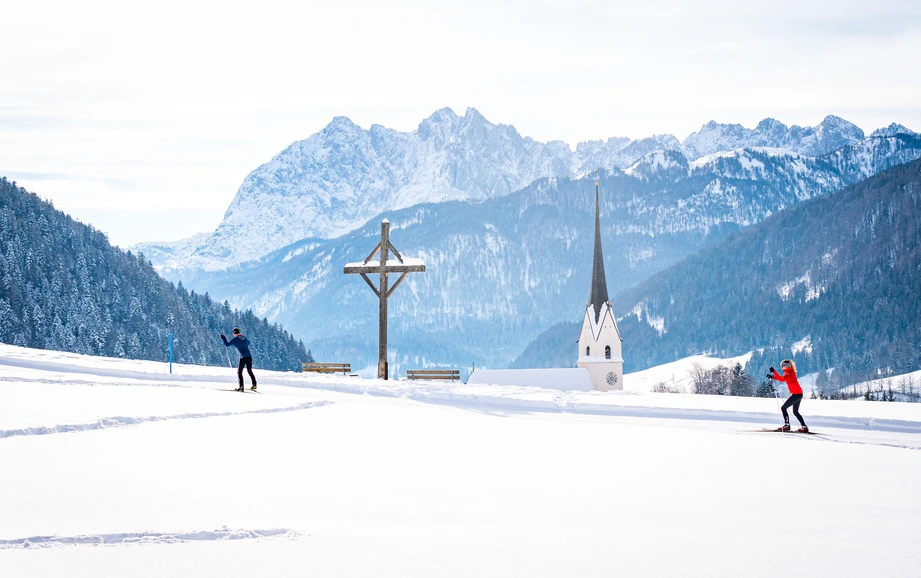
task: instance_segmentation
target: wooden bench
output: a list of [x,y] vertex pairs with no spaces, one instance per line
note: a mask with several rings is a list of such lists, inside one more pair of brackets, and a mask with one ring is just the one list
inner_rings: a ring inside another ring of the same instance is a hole
[[423,369],[419,370],[406,370],[406,376],[408,380],[429,379],[433,379],[460,380],[460,371],[456,369],[452,370],[428,369]]
[[312,363],[302,362],[302,372],[334,373],[341,373],[345,374],[351,371],[349,363]]

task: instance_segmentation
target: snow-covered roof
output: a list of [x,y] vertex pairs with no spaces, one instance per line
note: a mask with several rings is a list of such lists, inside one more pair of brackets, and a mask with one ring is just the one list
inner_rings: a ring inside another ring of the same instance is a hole
[[[612,310],[609,301],[602,304],[597,312],[592,308],[590,303],[586,311],[587,318],[591,326],[592,335],[593,341],[598,341],[600,337],[603,324],[606,317],[610,316],[614,326],[618,338],[623,341],[617,322]],[[597,317],[593,316],[595,313]]]

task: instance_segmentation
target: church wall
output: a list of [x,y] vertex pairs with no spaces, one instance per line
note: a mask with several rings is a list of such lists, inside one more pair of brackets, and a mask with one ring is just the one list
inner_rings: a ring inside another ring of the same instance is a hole
[[[595,390],[600,391],[623,390],[623,380],[622,363],[598,362],[584,362],[580,360],[579,367],[583,368],[587,370]],[[613,384],[608,382],[608,373],[613,373],[616,378]]]
[[[594,388],[600,391],[623,390],[623,383],[622,342],[613,316],[609,308],[605,307],[597,342],[594,337],[591,317],[594,313],[593,308],[587,308],[579,341],[578,361],[577,365],[588,370],[590,374]],[[611,359],[605,359],[605,346],[611,346]],[[615,382],[612,386],[607,379],[608,373],[615,373]],[[586,347],[590,347],[590,355],[586,357]]]

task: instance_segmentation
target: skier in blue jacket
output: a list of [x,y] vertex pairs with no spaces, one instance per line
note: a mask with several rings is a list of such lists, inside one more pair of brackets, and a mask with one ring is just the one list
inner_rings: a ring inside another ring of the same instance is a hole
[[229,342],[226,338],[224,334],[219,335],[226,347],[233,346],[238,350],[240,357],[238,367],[238,371],[239,387],[236,391],[244,391],[244,386],[243,369],[246,368],[253,384],[250,389],[255,391],[257,388],[257,382],[252,370],[252,356],[249,347],[249,341],[243,333],[241,333],[240,329],[235,327],[232,331],[234,336]]

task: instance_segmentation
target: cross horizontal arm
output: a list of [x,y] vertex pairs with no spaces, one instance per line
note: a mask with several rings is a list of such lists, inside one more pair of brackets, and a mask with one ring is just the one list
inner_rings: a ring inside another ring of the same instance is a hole
[[366,266],[351,267],[346,266],[343,273],[350,274],[355,273],[368,274],[418,272],[425,272],[425,265],[401,265],[391,266],[370,265]]
[[367,263],[347,263],[344,267],[344,273],[348,274],[353,273],[377,274],[384,273],[425,272],[425,264],[423,260],[419,258],[405,258],[402,263],[395,259],[390,259],[384,264],[374,261]]

